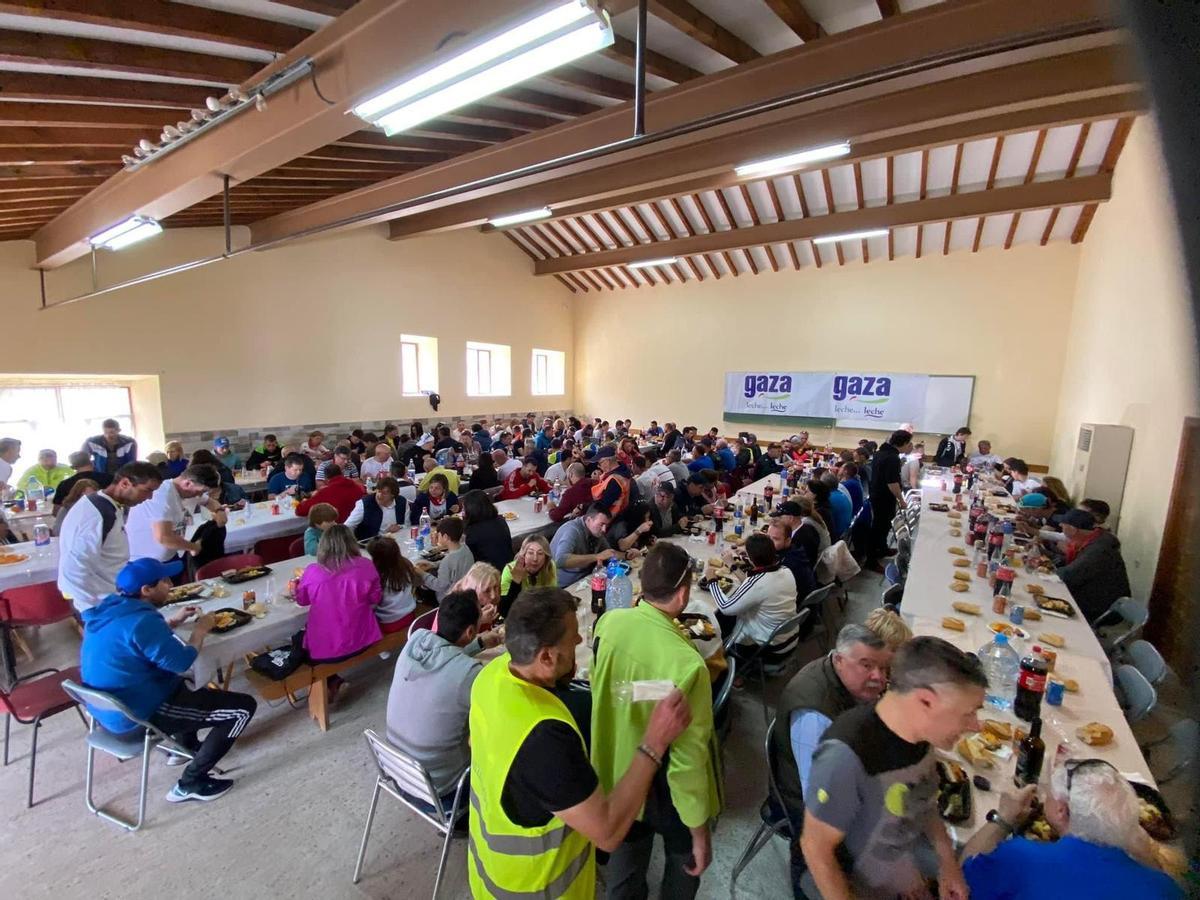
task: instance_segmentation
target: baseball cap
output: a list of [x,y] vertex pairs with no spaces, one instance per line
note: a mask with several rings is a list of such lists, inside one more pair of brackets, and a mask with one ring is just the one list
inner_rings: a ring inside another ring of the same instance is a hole
[[1019,506],[1023,508],[1045,508],[1048,504],[1047,498],[1044,494],[1038,493],[1025,493],[1019,500]]
[[166,563],[150,558],[139,558],[129,562],[117,574],[115,584],[120,593],[130,596],[139,596],[142,588],[155,584],[164,578],[171,578],[179,574],[184,566],[182,560],[176,560]]
[[222,449],[226,449],[230,446],[230,442],[228,438],[223,436],[214,438],[213,443],[214,448]]
[[698,472],[690,475],[688,479],[688,483],[700,485],[704,485],[708,484],[708,479]]
[[776,509],[769,515],[775,517],[783,515],[796,516],[802,516],[803,512],[799,504],[791,500],[780,503]]
[[1087,511],[1082,509],[1071,509],[1065,515],[1062,520],[1062,524],[1067,525],[1084,530],[1093,530],[1096,526],[1095,517]]
[[434,443],[434,439],[431,433],[425,432],[416,441],[417,446],[424,447]]
[[615,457],[617,453],[616,447],[612,445],[606,445],[601,447],[597,450],[594,458],[598,460],[600,459],[611,458]]

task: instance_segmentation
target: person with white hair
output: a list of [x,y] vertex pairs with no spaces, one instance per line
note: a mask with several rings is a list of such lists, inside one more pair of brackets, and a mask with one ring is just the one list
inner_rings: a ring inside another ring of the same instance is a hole
[[1090,900],[1154,900],[1183,897],[1183,891],[1167,872],[1182,870],[1182,858],[1173,850],[1157,843],[1139,826],[1139,801],[1125,777],[1105,759],[1069,759],[1054,769],[1044,803],[1046,819],[1062,837],[1054,843],[1019,838],[1005,839],[1019,830],[1030,814],[1034,795],[1033,785],[1001,798],[998,810],[987,813],[987,822],[963,849],[963,872],[973,900],[1000,900],[1006,898],[1079,896],[1083,890]]

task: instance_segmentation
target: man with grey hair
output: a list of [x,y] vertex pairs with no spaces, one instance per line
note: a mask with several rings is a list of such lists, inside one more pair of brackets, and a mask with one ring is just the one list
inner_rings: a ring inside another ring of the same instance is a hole
[[1005,840],[1021,829],[1031,812],[1035,789],[1032,785],[1000,798],[999,807],[987,813],[987,821],[963,849],[963,871],[973,900],[1032,896],[1061,897],[1078,895],[1085,885],[1089,898],[1183,898],[1183,891],[1164,870],[1172,861],[1173,852],[1154,842],[1139,825],[1139,799],[1127,780],[1110,762],[1096,758],[1068,760],[1054,769],[1044,807],[1046,818],[1062,838],[1055,842],[1034,841],[1021,837]]
[[826,732],[810,768],[801,849],[809,870],[803,877],[804,895],[811,898],[876,898],[924,895],[926,880],[936,876],[941,900],[967,900],[968,890],[948,834],[938,814],[936,802],[938,781],[933,749],[950,750],[965,730],[977,730],[987,681],[978,659],[940,638],[921,635],[900,646],[891,663],[889,690],[874,704],[859,705],[839,717]]
[[[864,625],[848,624],[839,631],[835,647],[831,652],[807,664],[790,681],[781,695],[770,739],[773,771],[795,835],[799,836],[803,824],[806,792],[814,754],[825,732],[837,717],[860,704],[869,704],[879,699],[887,685],[888,672],[893,652],[882,637]],[[799,880],[805,867],[797,841],[791,843],[793,887],[797,897],[802,896]]]
[[674,481],[677,486],[685,483],[690,475],[690,471],[685,463],[682,462],[682,452],[678,449],[673,449],[666,453],[665,461],[667,467],[673,475]]

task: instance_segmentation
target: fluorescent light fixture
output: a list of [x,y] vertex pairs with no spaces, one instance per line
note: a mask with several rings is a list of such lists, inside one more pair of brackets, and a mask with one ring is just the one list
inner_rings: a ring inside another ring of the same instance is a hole
[[547,206],[495,218],[489,220],[489,224],[494,227],[499,228],[521,223],[538,220],[549,217],[553,214]]
[[812,239],[812,243],[819,245],[871,238],[876,237],[886,237],[889,233],[889,229],[874,229],[848,233],[823,236]]
[[627,264],[626,268],[631,269],[638,269],[672,264],[678,261],[678,257],[668,257],[635,262]]
[[162,232],[162,226],[154,219],[142,216],[133,216],[116,225],[97,234],[89,239],[93,248],[102,248],[112,250],[118,250]]
[[615,38],[606,12],[593,8],[583,0],[558,1],[552,8],[455,55],[358,104],[353,110],[356,115],[380,127],[390,136],[581,57],[611,45]]
[[835,144],[809,149],[778,157],[748,163],[735,167],[735,172],[739,177],[760,176],[784,171],[810,163],[838,158],[849,154],[851,149],[848,141]]

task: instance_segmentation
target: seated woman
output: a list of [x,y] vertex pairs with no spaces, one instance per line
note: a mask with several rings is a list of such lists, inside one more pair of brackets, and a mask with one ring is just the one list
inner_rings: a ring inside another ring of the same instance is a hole
[[[295,601],[298,605],[311,607],[302,643],[312,663],[338,662],[351,658],[381,639],[382,633],[374,611],[382,599],[380,576],[371,560],[363,557],[350,529],[343,525],[333,524],[321,535],[316,562],[305,569],[296,590]],[[330,701],[335,697],[343,681],[335,674],[328,679],[327,686]]]
[[421,581],[421,575],[409,560],[403,556],[397,541],[387,538],[378,537],[368,542],[367,551],[379,575],[382,594],[381,602],[375,610],[375,615],[380,624],[381,631],[386,634],[406,630],[415,618],[416,596],[415,592]]
[[537,533],[527,535],[515,559],[505,565],[500,577],[500,595],[499,608],[501,616],[507,616],[513,603],[523,588],[548,587],[557,587],[557,571],[551,555],[550,546],[544,535]]
[[482,490],[472,490],[463,495],[461,499],[465,529],[464,541],[475,560],[489,563],[498,570],[503,569],[513,558],[511,533],[507,521],[501,517],[492,501]]
[[324,533],[332,526],[338,524],[338,510],[329,503],[317,503],[308,512],[308,525],[304,533],[304,553],[309,556],[317,556],[319,543]]
[[467,485],[468,491],[483,490],[499,487],[501,483],[496,471],[494,461],[490,453],[481,451]]
[[167,460],[165,464],[159,467],[166,477],[171,478],[177,477],[189,466],[189,461],[185,454],[182,443],[175,441],[171,441],[166,444],[165,449]]
[[430,479],[427,490],[418,493],[410,508],[410,524],[419,524],[420,516],[427,512],[434,522],[447,514],[457,514],[460,510],[458,496],[450,490],[447,478],[442,473],[434,473]]

